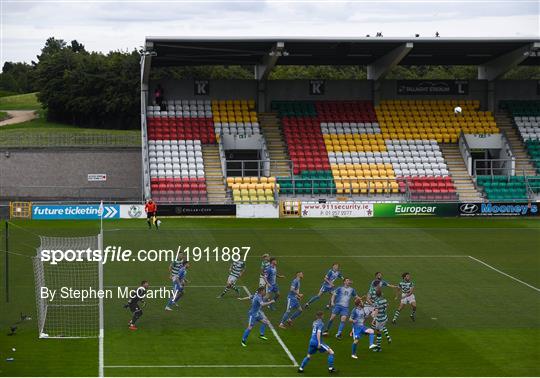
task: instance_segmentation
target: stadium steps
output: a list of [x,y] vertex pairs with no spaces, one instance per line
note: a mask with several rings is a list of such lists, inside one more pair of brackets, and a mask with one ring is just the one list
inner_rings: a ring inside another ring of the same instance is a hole
[[208,198],[208,203],[216,203],[220,204],[227,203],[228,199],[225,182],[222,171],[218,145],[203,145],[202,148],[203,159],[205,170],[205,176]]
[[464,161],[459,150],[458,144],[440,144],[440,147],[446,162],[450,174],[455,185],[459,200],[462,202],[482,202],[482,195],[475,187],[474,183],[466,168]]
[[280,128],[280,124],[277,113],[259,113],[259,121],[261,129],[266,141],[271,161],[279,161],[276,163],[272,164],[270,175],[276,177],[291,176],[290,167],[286,161],[290,159],[284,139]]
[[522,140],[518,129],[516,128],[512,119],[508,113],[504,111],[498,111],[495,116],[498,127],[505,133],[513,153],[516,158],[516,175],[523,175],[523,173],[528,176],[533,176],[536,174],[536,170],[533,164],[530,160],[530,157]]

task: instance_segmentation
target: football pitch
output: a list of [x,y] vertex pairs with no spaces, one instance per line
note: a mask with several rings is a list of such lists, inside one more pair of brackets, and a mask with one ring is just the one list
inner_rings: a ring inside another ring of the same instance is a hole
[[[404,309],[396,325],[387,325],[393,341],[390,345],[384,339],[382,353],[369,352],[367,338],[360,340],[357,360],[351,359],[351,338],[338,340],[333,336],[339,322],[334,322],[333,331],[324,341],[336,352],[335,366],[343,376],[540,376],[540,221],[532,219],[461,219],[453,218],[277,220],[195,219],[164,219],[160,231],[148,230],[144,220],[107,221],[104,225],[104,245],[120,246],[125,249],[175,249],[179,247],[250,247],[245,274],[239,283],[243,296],[257,289],[261,254],[268,253],[277,258],[279,273],[286,276],[278,280],[282,296],[275,311],[264,309],[275,329],[267,331],[268,341],[258,340],[258,324],[254,327],[245,349],[239,343],[247,321],[248,302],[238,301],[233,291],[218,299],[228,275],[229,262],[204,261],[192,262],[187,277],[190,281],[176,311],[164,311],[165,299],[148,299],[137,331],[128,330],[129,311],[123,308],[124,299],[104,300],[104,319],[103,360],[98,356],[98,339],[38,339],[36,320],[35,291],[31,259],[39,242],[38,235],[59,236],[97,235],[100,223],[87,221],[16,221],[9,225],[9,281],[10,301],[6,304],[3,278],[0,297],[0,376],[97,376],[101,363],[105,376],[293,376],[306,353],[315,311],[324,308],[330,297],[324,296],[297,319],[292,327],[285,330],[277,328],[286,306],[286,294],[295,272],[304,271],[301,291],[306,299],[317,293],[325,273],[335,261],[340,263],[343,274],[354,281],[352,287],[364,295],[375,272],[380,270],[389,283],[398,283],[403,272],[410,272],[415,283],[418,309],[415,323],[409,318],[410,306]],[[109,262],[103,266],[105,287],[129,286],[135,288],[143,278],[153,287],[170,285],[167,262]],[[325,355],[315,355],[304,373],[309,376],[327,375]],[[384,294],[390,303],[389,318],[399,304],[392,289],[386,288]],[[19,320],[21,312],[33,317],[20,323],[15,335],[7,336],[10,326]],[[4,279],[5,261],[2,252],[1,271]],[[325,321],[331,313],[325,309]]]

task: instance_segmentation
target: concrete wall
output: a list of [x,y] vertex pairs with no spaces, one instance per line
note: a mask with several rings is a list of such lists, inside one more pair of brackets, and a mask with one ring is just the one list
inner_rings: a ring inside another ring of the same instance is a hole
[[165,80],[151,81],[149,89],[149,104],[153,103],[154,97],[154,90],[159,83],[164,91],[164,98],[167,99],[226,99],[255,99],[257,92],[257,82],[254,80],[214,80],[210,81],[209,91],[209,95],[195,95],[194,84],[194,80],[180,80],[173,79],[169,80]]
[[225,150],[263,150],[263,138],[260,134],[243,137],[236,135],[223,134],[221,141]]
[[[276,100],[374,100],[374,82],[366,80],[325,80],[325,93],[321,95],[309,95],[309,80],[271,80],[266,82],[266,99],[258,93],[259,88],[255,80],[219,80],[209,81],[210,93],[205,96],[195,95],[195,80],[159,80],[165,91],[165,98],[170,99],[253,99],[264,102],[262,109],[269,110],[271,101]],[[537,89],[537,80],[504,80],[495,82],[491,88],[486,80],[469,80],[469,93],[463,96],[453,95],[428,96],[424,95],[397,95],[397,80],[382,80],[379,85],[379,99],[420,99],[425,98],[448,99],[460,98],[480,100],[482,108],[487,109],[490,105],[491,100],[495,104],[504,99],[540,99]],[[153,101],[153,92],[158,82],[153,81],[150,85],[150,101]]]
[[537,91],[538,80],[503,80],[495,82],[495,99],[497,103],[502,100],[540,100],[540,95]]
[[268,82],[267,110],[269,109],[271,101],[276,100],[372,100],[372,89],[373,85],[371,81],[365,80],[331,80],[325,81],[325,92],[321,95],[310,95],[309,80],[272,80]]
[[481,81],[477,80],[469,81],[469,90],[467,95],[435,95],[437,96],[429,95],[401,95],[397,93],[397,80],[382,80],[380,86],[380,99],[403,99],[407,100],[416,99],[461,99],[480,100],[482,108],[487,107],[487,81]]
[[[61,200],[137,200],[141,198],[141,152],[140,148],[118,149],[9,149],[0,151],[0,198],[7,199],[36,200],[40,199]],[[87,174],[107,174],[107,180],[103,182],[89,182]]]

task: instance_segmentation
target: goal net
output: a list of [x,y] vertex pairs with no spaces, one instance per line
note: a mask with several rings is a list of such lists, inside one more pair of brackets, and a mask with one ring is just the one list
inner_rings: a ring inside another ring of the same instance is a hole
[[[97,290],[101,288],[102,280],[102,268],[99,262],[62,261],[55,264],[41,259],[42,251],[49,250],[73,251],[90,249],[97,250],[100,246],[99,235],[86,237],[40,237],[41,243],[33,260],[36,292],[37,314],[39,332],[40,338],[83,338],[98,337],[100,329],[100,300],[96,298],[85,299],[75,298],[71,295],[63,296],[62,289],[67,290]],[[56,291],[54,298],[44,296],[42,287],[52,291]]]

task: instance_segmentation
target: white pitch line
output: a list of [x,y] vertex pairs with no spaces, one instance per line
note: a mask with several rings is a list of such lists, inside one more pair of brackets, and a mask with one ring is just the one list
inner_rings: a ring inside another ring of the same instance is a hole
[[[225,286],[223,285],[192,285],[188,284],[187,283],[186,288],[222,288]],[[149,285],[149,288],[157,288],[170,287],[170,285]],[[120,286],[132,286],[130,285],[106,285],[105,288],[116,288]]]
[[[460,258],[469,257],[466,255],[332,255],[291,255],[273,256],[271,257],[282,258]],[[258,256],[251,256],[256,257],[261,258]]]
[[279,367],[287,368],[291,368],[291,365],[109,365],[103,367],[108,368],[281,368]]
[[[289,358],[293,363],[294,368],[300,366],[288,348],[279,335],[276,330],[273,326],[269,320],[269,327],[271,331],[276,338],[278,342],[284,350]],[[248,295],[252,295],[251,294],[249,290],[246,286],[243,286],[243,288]],[[266,319],[268,319],[262,310],[261,312]]]
[[[529,231],[533,230],[539,232],[540,228],[536,227],[522,228],[524,227],[478,227],[474,228],[468,227],[369,227],[361,229],[357,227],[352,226],[350,227],[316,227],[312,228],[300,227],[289,227],[277,228],[274,230],[295,231],[342,231],[354,230],[357,231],[384,230],[403,230],[407,231],[412,230],[432,230],[439,231],[456,230],[463,231],[492,230],[496,231],[501,230],[525,230]],[[174,233],[208,231],[225,231],[229,232],[234,231],[267,231],[271,229],[267,228],[237,228],[231,229],[225,227],[221,228],[207,228],[185,229],[160,229],[160,233],[172,232]],[[142,231],[147,229],[146,227],[142,228],[131,228],[127,227],[123,228],[107,229],[103,231],[107,232],[136,231]]]
[[540,292],[540,288],[538,288],[521,280],[502,271],[488,264],[483,261],[472,256],[467,256],[471,259],[507,277],[528,287],[538,292]]

